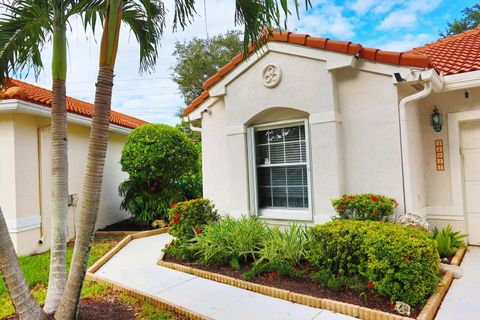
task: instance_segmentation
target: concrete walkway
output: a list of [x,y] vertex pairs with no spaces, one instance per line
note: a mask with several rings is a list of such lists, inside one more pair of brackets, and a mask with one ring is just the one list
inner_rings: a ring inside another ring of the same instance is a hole
[[163,246],[172,238],[168,233],[155,236],[133,240],[95,273],[97,276],[117,282],[129,287],[163,299],[195,312],[215,319],[236,320],[270,320],[351,320],[355,318],[325,310],[318,309],[274,298],[242,289],[208,280],[166,268],[155,265]]
[[480,302],[479,298],[480,288],[480,247],[469,247],[461,266],[463,270],[463,276],[459,279],[454,279],[452,284],[436,316],[436,320],[475,320],[480,319]]

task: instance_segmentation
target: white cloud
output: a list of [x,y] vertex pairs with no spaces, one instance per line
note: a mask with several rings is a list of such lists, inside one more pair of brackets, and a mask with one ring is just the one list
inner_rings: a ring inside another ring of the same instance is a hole
[[381,30],[397,29],[416,26],[417,19],[415,14],[413,13],[402,10],[396,11],[389,14],[381,23],[378,28]]
[[348,40],[355,36],[353,20],[343,15],[344,8],[336,5],[332,2],[322,1],[321,5],[313,9],[312,11],[302,15],[300,21],[295,22],[295,26],[299,32],[309,33],[316,36],[326,35],[330,35],[338,39]]
[[398,51],[406,51],[425,44],[434,40],[434,38],[432,35],[421,33],[423,34],[407,34],[399,40],[393,40],[389,42],[384,42],[381,44],[376,46],[383,50]]

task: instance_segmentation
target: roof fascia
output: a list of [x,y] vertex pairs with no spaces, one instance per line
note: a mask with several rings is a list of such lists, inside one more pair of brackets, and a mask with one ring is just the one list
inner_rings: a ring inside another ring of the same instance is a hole
[[221,97],[209,97],[196,108],[196,109],[186,116],[183,117],[184,121],[189,122],[197,120],[201,120],[204,112],[208,112],[208,109],[214,105],[220,98]]
[[[0,111],[14,111],[34,115],[46,117],[51,117],[51,108],[21,100],[15,99],[8,99],[0,102]],[[67,122],[78,124],[84,126],[91,127],[92,119],[88,117],[79,115],[69,112],[67,114]],[[110,123],[109,127],[109,131],[117,134],[126,135],[133,130],[125,127]]]
[[450,91],[462,89],[466,89],[480,86],[480,70],[474,71],[457,74],[444,76],[445,84],[442,91],[447,92],[445,91]]

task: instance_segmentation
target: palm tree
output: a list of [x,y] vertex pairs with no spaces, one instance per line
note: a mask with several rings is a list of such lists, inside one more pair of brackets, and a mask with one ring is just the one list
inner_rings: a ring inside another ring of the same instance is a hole
[[52,63],[51,68],[53,81],[51,111],[51,214],[52,220],[50,273],[45,308],[46,313],[53,313],[56,309],[64,290],[66,283],[66,246],[68,239],[68,144],[66,100],[67,50],[66,31],[68,20],[73,16],[98,10],[102,4],[98,1],[78,0],[15,0],[8,2],[2,1],[2,6],[5,12],[0,19],[0,84],[4,82],[11,73],[33,70],[36,77],[43,68],[41,53],[47,43],[52,39],[53,45]]
[[12,242],[9,233],[1,208],[0,209],[0,269],[17,312],[20,319],[25,320],[34,320],[43,319],[46,317],[42,309],[36,302],[31,293],[27,283],[24,277],[17,258],[16,257],[15,250]]
[[[96,86],[93,121],[89,141],[88,159],[86,177],[84,184],[82,205],[80,213],[79,230],[76,239],[68,281],[64,296],[54,319],[73,319],[76,315],[90,250],[93,241],[95,224],[98,212],[106,153],[108,142],[108,133],[115,62],[122,17],[128,16],[138,22],[134,24],[130,23],[130,27],[137,27],[132,29],[140,45],[140,69],[145,71],[154,68],[157,56],[157,45],[162,34],[165,18],[165,12],[163,8],[163,2],[159,0],[141,0],[135,1],[107,0],[104,27],[101,42],[99,70]],[[263,44],[268,34],[263,31],[267,28],[270,32],[273,26],[281,28],[281,14],[286,27],[286,17],[290,14],[288,2],[283,0],[236,0],[235,22],[244,25],[244,50],[248,54],[248,45],[251,41],[257,46]],[[185,28],[194,16],[195,12],[195,0],[175,0],[174,31],[178,26]],[[293,4],[298,15],[299,1],[294,0]],[[310,6],[310,1],[306,0],[306,9]]]

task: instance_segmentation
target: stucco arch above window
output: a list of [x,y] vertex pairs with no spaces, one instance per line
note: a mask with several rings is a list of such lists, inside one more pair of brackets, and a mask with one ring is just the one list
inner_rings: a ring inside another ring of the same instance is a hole
[[273,107],[262,111],[258,113],[249,119],[245,124],[247,126],[269,123],[273,122],[284,121],[294,119],[308,119],[309,113],[298,109],[286,107]]

